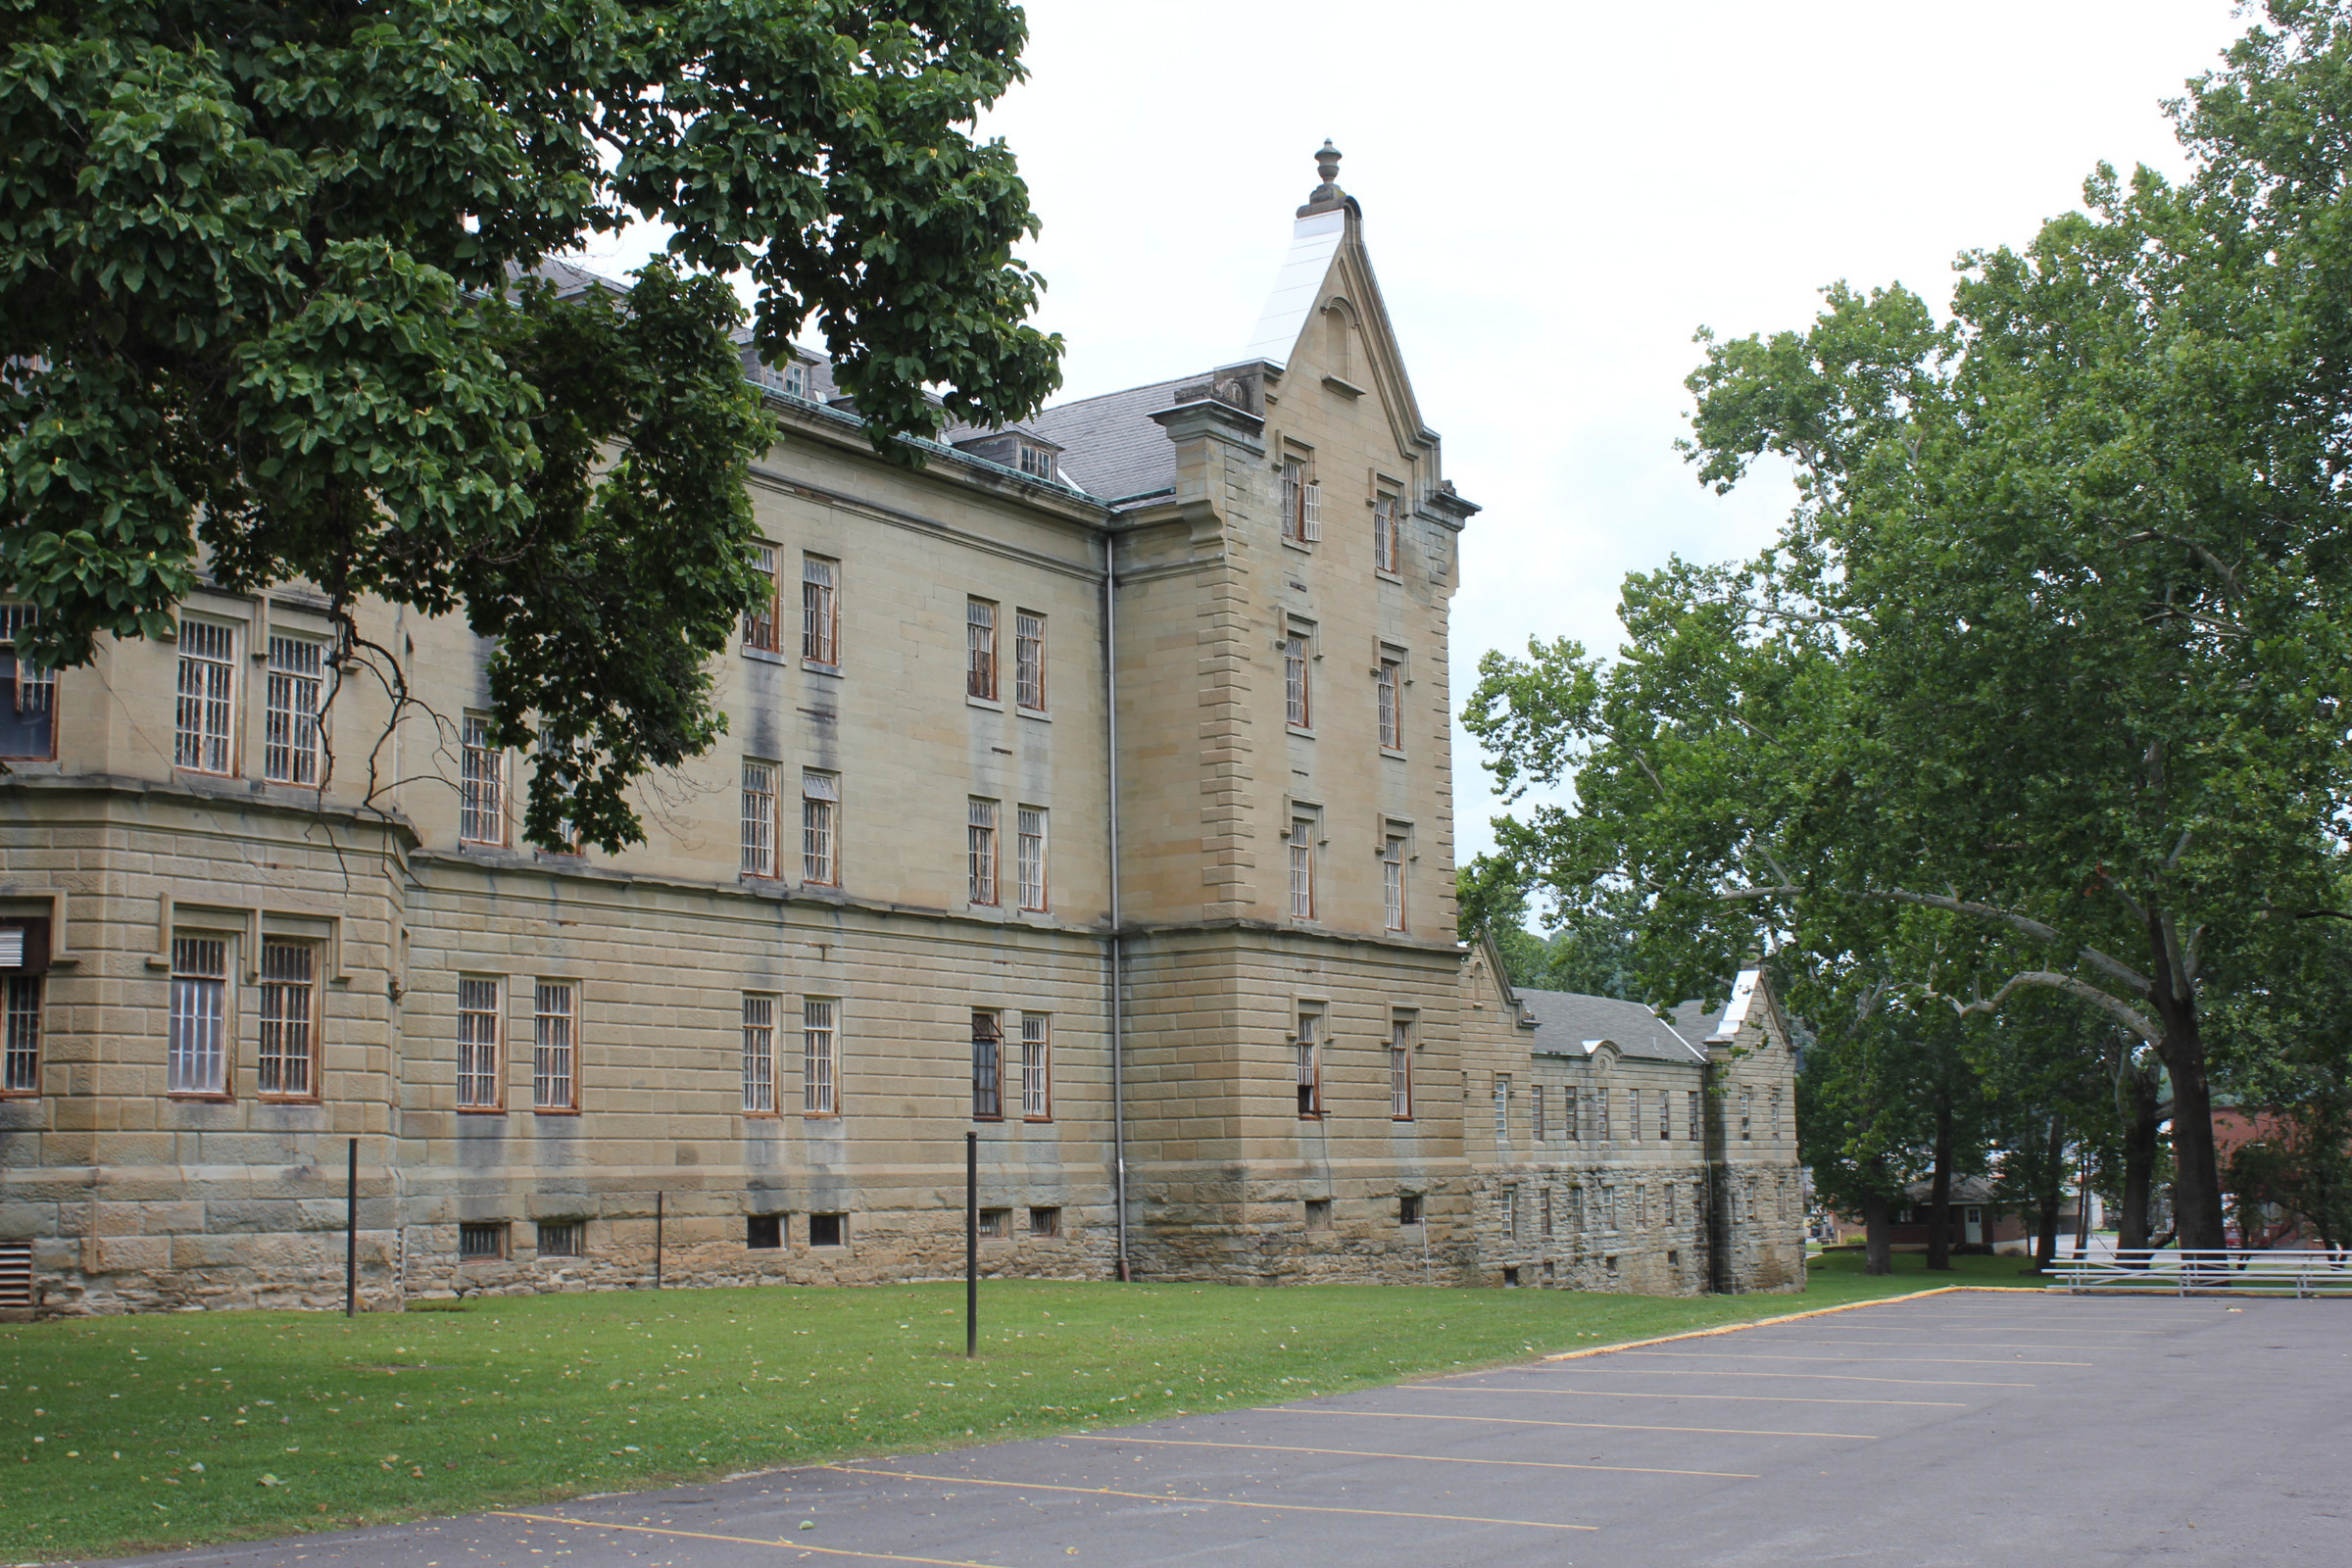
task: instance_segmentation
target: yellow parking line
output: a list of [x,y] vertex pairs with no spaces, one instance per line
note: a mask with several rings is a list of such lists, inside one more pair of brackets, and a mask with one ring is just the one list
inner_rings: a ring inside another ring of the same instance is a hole
[[1756,1352],[1687,1350],[1637,1350],[1626,1352],[1630,1355],[1712,1359],[1763,1359],[1839,1364],[1897,1364],[2039,1365],[2090,1368],[2094,1363],[2067,1361],[2028,1361],[2020,1359],[1936,1357],[1912,1356],[1868,1361],[1849,1356],[1808,1356]]
[[[2081,1346],[2077,1345],[2057,1346],[2049,1345],[1994,1342],[1958,1342],[1939,1340],[1917,1347],[1921,1348],[1970,1348],[2035,1349],[2058,1348],[2123,1351],[2146,1348],[2117,1345]],[[1803,1346],[1867,1346],[1883,1348],[1899,1348],[1889,1341],[1804,1338],[1781,1342]]]
[[1715,1435],[1814,1438],[1878,1442],[1878,1436],[1828,1432],[1800,1432],[1592,1422],[1580,1422],[1411,1412],[1385,1412],[1316,1406],[1292,1407],[1253,1407],[1263,1413],[1312,1413],[1364,1418],[1450,1421],[1591,1430],[1641,1431]]
[[2003,1388],[2031,1389],[2037,1386],[2032,1383],[1886,1378],[1846,1374],[1760,1372],[1681,1369],[1624,1368],[1631,1375],[1768,1378],[1809,1381],[1856,1381],[1912,1386]]
[[833,1472],[965,1486],[985,1486],[1178,1503],[1377,1517],[1414,1519],[1451,1523],[1497,1525],[1548,1530],[1589,1532],[1599,1529],[1593,1526],[1404,1511],[1289,1503],[1264,1502],[1026,1482],[942,1476],[834,1465],[822,1467]]
[[777,1549],[878,1561],[921,1564],[936,1568],[1001,1568],[1001,1565],[893,1553],[858,1551],[780,1539],[754,1538],[647,1526],[600,1522],[568,1517],[496,1510],[491,1516],[580,1528],[649,1534],[678,1539],[689,1539],[773,1547]]
[[1430,1389],[1450,1392],[1518,1395],[1590,1396],[1660,1399],[1685,1399],[1699,1398],[1780,1403],[1796,1402],[1838,1404],[1969,1408],[1968,1401],[1775,1396],[1745,1396],[1726,1394],[1655,1393],[1563,1389],[1508,1389],[1431,1383],[1402,1385],[1406,1389]]
[[1653,1467],[1410,1454],[1366,1450],[1350,1450],[1268,1444],[1213,1442],[1201,1440],[1159,1440],[1093,1433],[1072,1435],[1085,1440],[1112,1443],[1186,1446],[1409,1460],[1417,1462],[1513,1466],[1569,1470],[1657,1474],[1729,1479],[1762,1479],[1756,1474]]

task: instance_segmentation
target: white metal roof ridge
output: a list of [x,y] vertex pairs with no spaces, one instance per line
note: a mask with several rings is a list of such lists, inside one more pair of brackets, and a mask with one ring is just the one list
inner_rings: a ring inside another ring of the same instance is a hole
[[1284,368],[1301,334],[1345,234],[1346,211],[1338,208],[1295,220],[1293,243],[1277,272],[1275,282],[1250,343],[1241,360],[1262,360]]
[[1747,969],[1738,975],[1730,998],[1715,1032],[1708,1038],[1713,1041],[1724,1041],[1734,1038],[1744,1022],[1760,977],[1760,970]]

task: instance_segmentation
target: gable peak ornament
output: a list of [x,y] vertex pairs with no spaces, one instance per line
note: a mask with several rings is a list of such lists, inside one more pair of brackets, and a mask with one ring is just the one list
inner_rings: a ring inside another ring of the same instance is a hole
[[1310,194],[1307,204],[1298,210],[1298,216],[1302,218],[1314,214],[1338,209],[1349,204],[1350,199],[1336,182],[1342,152],[1327,138],[1315,155],[1320,183]]

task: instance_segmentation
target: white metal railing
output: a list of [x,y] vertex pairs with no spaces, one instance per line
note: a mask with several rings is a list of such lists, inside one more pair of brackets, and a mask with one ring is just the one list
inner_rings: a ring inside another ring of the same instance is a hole
[[2223,1294],[2293,1295],[2297,1298],[2352,1297],[2352,1251],[2249,1250],[2234,1249],[2187,1253],[2172,1250],[2141,1254],[2059,1261],[2050,1289],[2072,1293],[2118,1292],[2177,1295]]

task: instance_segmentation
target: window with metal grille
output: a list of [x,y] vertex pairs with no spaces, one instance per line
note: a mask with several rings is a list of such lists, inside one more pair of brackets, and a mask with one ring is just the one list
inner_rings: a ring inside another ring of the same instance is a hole
[[841,879],[839,849],[840,782],[837,774],[805,771],[803,776],[804,882],[819,886],[839,886]]
[[1310,675],[1307,634],[1294,629],[1285,636],[1282,646],[1285,681],[1286,716],[1289,725],[1302,729],[1311,727]]
[[1320,1078],[1323,1015],[1316,1011],[1303,1011],[1298,1015],[1296,1043],[1296,1081],[1298,1114],[1302,1119],[1315,1119],[1323,1113],[1323,1101],[1320,1091]]
[[169,1093],[218,1095],[226,1090],[225,1013],[228,944],[221,938],[175,937],[172,943],[168,1047],[168,1089]]
[[1011,1209],[1003,1207],[980,1208],[977,1213],[977,1236],[984,1240],[1009,1240],[1011,1235]]
[[174,766],[190,770],[218,774],[229,774],[234,764],[234,628],[220,624],[183,618],[179,625],[176,691]]
[[1057,1206],[1031,1206],[1028,1211],[1028,1229],[1031,1237],[1045,1239],[1057,1238],[1062,1234],[1061,1209]]
[[585,1255],[585,1221],[569,1220],[565,1221],[540,1221],[536,1227],[536,1251],[540,1256],[576,1257]]
[[1398,1202],[1397,1221],[1399,1225],[1416,1225],[1423,1222],[1423,1197],[1417,1194],[1399,1195]]
[[1412,1020],[1398,1018],[1393,1021],[1390,1051],[1390,1067],[1392,1087],[1392,1116],[1394,1120],[1412,1120],[1414,1115],[1411,1070]]
[[971,599],[967,601],[967,697],[998,701],[998,605],[988,601]]
[[1394,496],[1383,495],[1376,500],[1373,508],[1374,563],[1377,571],[1394,574],[1399,570],[1398,499]]
[[501,981],[489,978],[461,978],[459,982],[459,1024],[457,1102],[462,1109],[495,1109],[501,1105]]
[[32,1243],[28,1240],[0,1240],[0,1308],[28,1308],[34,1305],[32,1271]]
[[743,628],[743,644],[748,649],[773,652],[779,650],[778,553],[774,546],[763,544],[754,550],[755,570],[760,580],[757,602],[746,613]]
[[780,1214],[747,1215],[746,1230],[746,1247],[750,1250],[775,1250],[784,1247],[785,1217]]
[[479,713],[466,713],[462,720],[461,747],[461,808],[460,840],[486,845],[503,845],[507,842],[506,760],[504,752],[491,744],[491,716]]
[[274,636],[269,638],[264,773],[269,781],[316,787],[320,781],[320,707],[323,667],[323,644],[304,639]]
[[508,1225],[503,1222],[467,1222],[459,1226],[459,1258],[461,1262],[479,1262],[501,1260],[507,1255]]
[[824,999],[806,999],[804,1003],[804,1115],[832,1116],[838,1113],[838,1002]]
[[1657,1094],[1656,1134],[1659,1141],[1671,1141],[1671,1091],[1661,1090]]
[[808,662],[832,668],[839,665],[839,631],[838,564],[830,559],[805,555],[803,581],[803,658]]
[[847,1246],[848,1214],[840,1212],[812,1213],[808,1216],[808,1244],[811,1248]]
[[1022,1100],[1024,1118],[1033,1121],[1046,1121],[1052,1118],[1051,1077],[1051,1016],[1043,1013],[1025,1012],[1020,1015]]
[[262,951],[257,1074],[259,1092],[265,1096],[304,1098],[316,1095],[316,947],[308,943],[265,941]]
[[1020,709],[1042,712],[1047,708],[1044,659],[1046,620],[1044,614],[1024,610],[1016,612],[1016,701]]
[[4,1054],[0,1054],[0,1092],[11,1094],[37,1094],[40,1086],[40,1061],[45,977],[37,974],[12,974],[0,979],[0,1003],[4,1003]]
[[567,1110],[577,1108],[576,1057],[577,993],[573,983],[542,980],[535,985],[533,1081],[534,1108]]
[[1317,824],[1312,817],[1294,817],[1288,849],[1290,878],[1291,911],[1296,919],[1313,919],[1315,915],[1314,843]]
[[742,1054],[742,1110],[747,1114],[766,1115],[774,1112],[775,1025],[777,999],[773,996],[747,994],[741,1000]]
[[1575,1085],[1562,1087],[1561,1094],[1561,1137],[1569,1141],[1580,1141],[1579,1110],[1579,1090]]
[[1752,1090],[1742,1087],[1740,1097],[1740,1137],[1742,1141],[1751,1141],[1751,1111]]
[[1520,1240],[1520,1191],[1516,1185],[1505,1185],[1500,1191],[1503,1230],[1508,1240],[1514,1244]]
[[1021,909],[1042,912],[1048,908],[1047,849],[1047,811],[1044,808],[1022,807],[1017,809],[1017,863]]
[[976,1120],[1000,1120],[1003,1112],[1003,1041],[1000,1015],[994,1010],[975,1009],[971,1013],[971,1057],[972,1118]]
[[1546,1088],[1540,1083],[1530,1087],[1530,1107],[1531,1137],[1534,1142],[1540,1144],[1546,1140],[1547,1134],[1545,1111],[1546,1107]]
[[19,637],[37,617],[37,607],[20,603],[0,603],[0,758],[15,760],[45,760],[55,757],[56,672],[29,664],[19,651]]
[[998,882],[999,860],[998,830],[998,802],[971,798],[967,805],[968,903],[977,906],[996,906],[999,902]]
[[1319,484],[1307,477],[1304,464],[1287,460],[1282,466],[1283,534],[1294,542],[1308,543],[1318,541],[1321,536],[1321,515]]
[[1387,930],[1402,932],[1406,926],[1405,853],[1406,839],[1401,835],[1392,833],[1385,838],[1382,860],[1384,903],[1384,916]]
[[747,760],[742,763],[741,806],[741,871],[745,875],[769,879],[777,875],[778,806],[775,763]]
[[1402,751],[1400,704],[1400,663],[1396,661],[1385,659],[1380,662],[1376,673],[1379,744],[1385,751]]
[[1700,1142],[1702,1133],[1700,1093],[1696,1091],[1686,1091],[1688,1115],[1687,1132],[1688,1139],[1694,1144]]
[[1494,1142],[1498,1148],[1507,1146],[1509,1139],[1508,1107],[1512,1084],[1511,1077],[1506,1074],[1494,1075],[1492,1087]]

